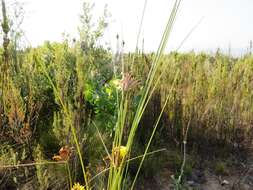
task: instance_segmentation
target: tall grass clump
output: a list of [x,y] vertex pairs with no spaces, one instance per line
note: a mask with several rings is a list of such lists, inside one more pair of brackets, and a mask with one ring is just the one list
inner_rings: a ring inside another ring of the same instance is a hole
[[[107,189],[114,190],[118,189],[122,189],[124,181],[124,172],[127,172],[126,169],[127,168],[126,159],[130,154],[134,141],[135,134],[147,105],[154,91],[157,87],[157,82],[162,75],[163,74],[157,71],[166,65],[161,63],[161,58],[165,48],[177,14],[179,6],[181,1],[175,1],[171,14],[168,21],[164,32],[158,49],[156,53],[152,62],[151,67],[142,90],[140,93],[140,100],[137,104],[137,108],[133,111],[134,113],[133,120],[130,127],[129,133],[126,139],[126,145],[123,145],[123,135],[127,117],[127,113],[129,101],[129,91],[134,88],[137,82],[136,79],[132,78],[128,72],[123,73],[123,77],[121,82],[122,88],[120,105],[118,111],[118,119],[115,128],[115,137],[114,137],[112,150],[117,152],[112,154],[112,155]],[[135,182],[138,176],[139,170],[142,164],[157,126],[161,116],[157,117],[157,123],[154,127],[153,133],[147,146],[139,168],[135,178],[131,186],[131,190],[134,188]],[[123,147],[127,153],[121,157],[120,152]],[[118,164],[115,160],[121,160]],[[120,149],[118,154],[117,149]]]

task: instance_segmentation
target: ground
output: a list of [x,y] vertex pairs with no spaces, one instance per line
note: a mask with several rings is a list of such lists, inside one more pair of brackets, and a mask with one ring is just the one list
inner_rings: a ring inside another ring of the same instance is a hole
[[[212,163],[209,161],[199,164],[203,166],[193,168],[191,174],[187,176],[184,180],[183,185],[183,189],[188,190],[253,190],[253,160],[248,159],[248,161],[240,161],[236,160],[230,167],[226,168],[227,172],[226,170],[223,174],[218,174],[215,168],[211,167]],[[147,181],[136,189],[155,190],[157,189],[162,190],[174,190],[175,188],[173,184],[172,176],[173,174],[170,168],[164,168],[158,172],[152,179],[144,180]]]

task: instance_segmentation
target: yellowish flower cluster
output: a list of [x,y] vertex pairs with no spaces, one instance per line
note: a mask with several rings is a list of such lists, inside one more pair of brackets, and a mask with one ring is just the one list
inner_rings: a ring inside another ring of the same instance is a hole
[[75,183],[71,189],[72,190],[85,190],[85,187],[79,184],[80,183]]

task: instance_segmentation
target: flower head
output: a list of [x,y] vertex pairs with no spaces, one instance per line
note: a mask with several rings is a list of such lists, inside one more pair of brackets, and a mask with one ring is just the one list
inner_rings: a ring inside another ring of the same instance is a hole
[[136,87],[139,83],[139,81],[134,79],[130,74],[131,73],[125,73],[122,80],[120,81],[121,85],[123,91],[128,91]]
[[124,146],[117,146],[119,147],[114,147],[112,153],[112,160],[113,164],[117,167],[120,165],[127,155],[128,151],[126,147]]
[[120,156],[122,159],[126,156],[128,152],[126,147],[124,146],[120,146],[119,150],[120,154]]
[[58,161],[68,161],[70,157],[72,152],[71,148],[67,147],[69,146],[66,146],[62,147],[59,151],[59,155],[55,155],[53,158],[53,160]]
[[72,190],[85,190],[85,187],[79,184],[80,183],[75,183],[71,189]]

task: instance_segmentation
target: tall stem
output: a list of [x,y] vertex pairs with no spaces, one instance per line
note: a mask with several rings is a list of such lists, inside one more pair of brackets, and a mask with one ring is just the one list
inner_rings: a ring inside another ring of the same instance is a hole
[[8,76],[9,58],[9,54],[8,49],[9,41],[8,34],[10,30],[7,16],[5,2],[6,1],[2,0],[2,20],[3,20],[1,24],[4,35],[3,36],[3,54],[2,58],[1,77],[1,94],[2,92],[1,104],[3,107],[3,111],[4,113],[5,105],[5,91],[7,90],[8,86],[7,84],[8,80]]

